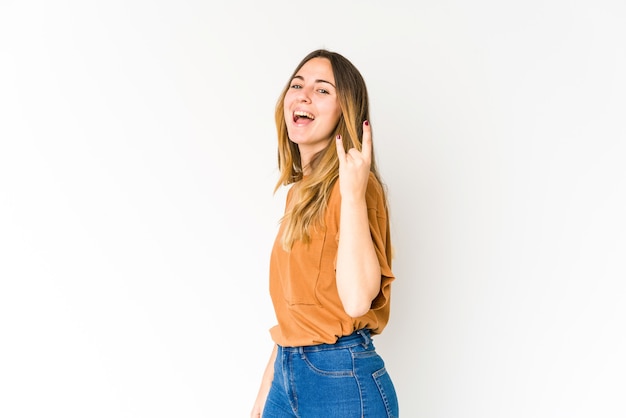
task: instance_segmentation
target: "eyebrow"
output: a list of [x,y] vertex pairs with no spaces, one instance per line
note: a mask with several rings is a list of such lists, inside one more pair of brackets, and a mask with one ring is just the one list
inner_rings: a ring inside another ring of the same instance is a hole
[[[313,82],[318,83],[325,83],[329,84],[335,88],[337,87],[332,83],[328,81],[321,79],[317,79]],[[292,78],[294,79],[299,79],[303,81],[304,81],[304,77],[300,76],[301,75],[297,75]]]

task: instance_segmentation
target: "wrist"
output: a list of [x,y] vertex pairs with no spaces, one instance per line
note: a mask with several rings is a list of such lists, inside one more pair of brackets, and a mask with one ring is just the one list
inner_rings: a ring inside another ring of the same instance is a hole
[[354,193],[345,193],[347,194],[342,194],[341,199],[341,203],[342,207],[343,205],[360,206],[365,205],[366,201],[365,196],[364,194]]

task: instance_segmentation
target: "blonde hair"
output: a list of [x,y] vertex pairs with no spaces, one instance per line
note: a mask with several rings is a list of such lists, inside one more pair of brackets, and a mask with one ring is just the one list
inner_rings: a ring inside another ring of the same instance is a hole
[[[333,187],[339,176],[339,162],[334,139],[337,134],[341,135],[345,149],[355,148],[360,151],[363,132],[362,122],[369,119],[369,103],[366,85],[360,73],[352,63],[340,54],[321,49],[310,53],[299,63],[279,97],[275,111],[275,117],[278,139],[278,165],[280,173],[275,189],[294,183],[298,183],[298,187],[294,189],[293,203],[287,208],[282,220],[285,225],[282,241],[284,250],[289,251],[295,241],[299,240],[306,244],[311,241],[310,228],[323,228],[325,210]],[[341,116],[327,147],[314,156],[310,164],[310,175],[304,178],[298,145],[289,140],[284,113],[284,99],[289,89],[291,81],[305,63],[314,58],[324,58],[330,61],[334,77],[341,112]],[[372,150],[371,171],[380,182]]]

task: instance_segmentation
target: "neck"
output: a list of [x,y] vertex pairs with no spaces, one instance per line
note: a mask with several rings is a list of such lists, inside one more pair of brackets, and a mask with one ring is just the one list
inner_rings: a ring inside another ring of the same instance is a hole
[[324,151],[325,146],[310,147],[312,146],[299,145],[300,161],[302,169],[304,175],[310,174],[311,170],[311,163],[315,156]]
[[300,161],[302,169],[303,175],[309,175],[311,171],[311,165],[310,165],[313,158],[317,153],[318,152],[305,152],[300,148]]

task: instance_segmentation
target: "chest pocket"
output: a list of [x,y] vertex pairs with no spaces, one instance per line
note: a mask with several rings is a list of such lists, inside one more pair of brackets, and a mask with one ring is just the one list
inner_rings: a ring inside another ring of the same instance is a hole
[[295,242],[291,250],[286,257],[286,261],[281,273],[281,280],[285,299],[291,305],[320,305],[320,301],[317,294],[322,266],[322,256],[326,239],[326,233],[323,231],[317,231],[312,234],[310,243],[306,244],[299,242]]

